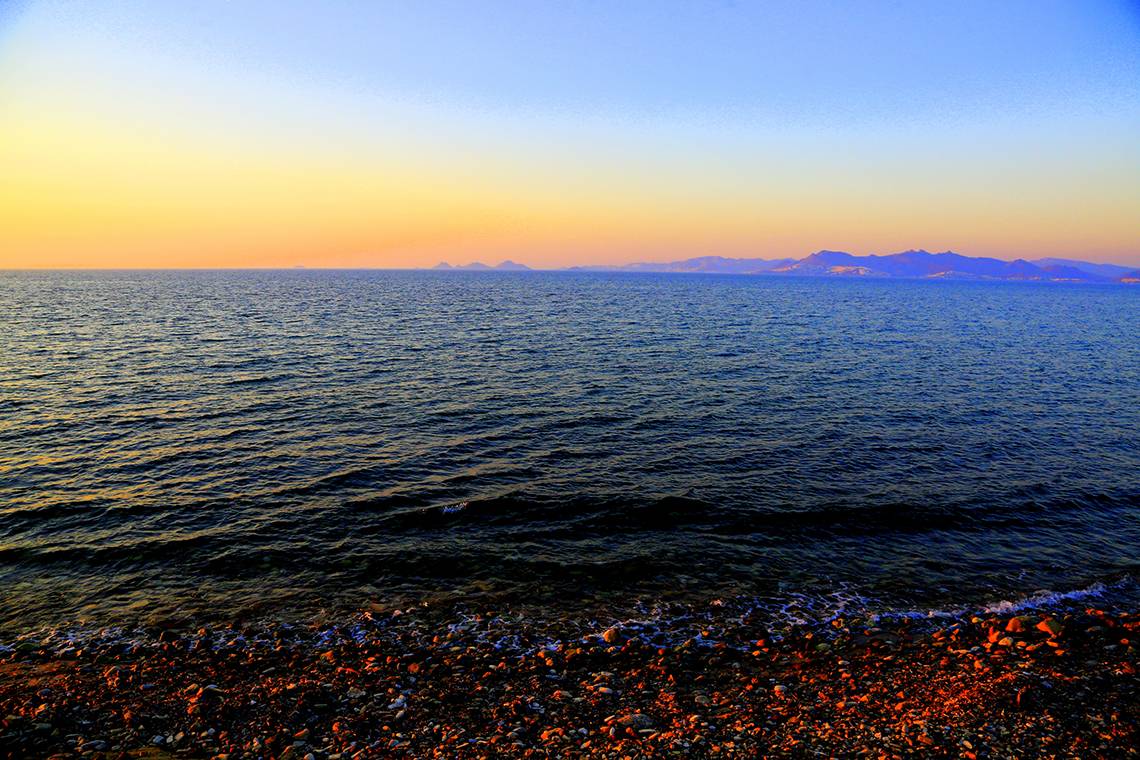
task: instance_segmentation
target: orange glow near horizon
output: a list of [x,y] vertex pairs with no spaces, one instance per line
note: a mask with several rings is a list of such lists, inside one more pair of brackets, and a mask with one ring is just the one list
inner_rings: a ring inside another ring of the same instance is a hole
[[125,60],[95,34],[67,50],[54,43],[76,32],[48,6],[12,20],[0,61],[0,268],[267,267],[413,267],[511,259],[536,267],[674,260],[698,255],[801,257],[820,248],[883,253],[917,247],[1010,259],[1055,256],[1140,265],[1140,151],[1128,118],[1092,123],[1076,143],[1066,129],[1002,122],[997,116],[949,125],[853,120],[853,124],[754,123],[696,116],[672,120],[639,114],[585,113],[578,119],[546,111],[481,107],[460,101],[420,101],[275,75],[209,70],[139,41]]

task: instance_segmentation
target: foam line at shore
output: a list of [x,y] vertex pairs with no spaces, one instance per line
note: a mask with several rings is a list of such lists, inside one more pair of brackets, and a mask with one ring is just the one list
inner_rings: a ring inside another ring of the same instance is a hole
[[[1140,599],[1140,587],[1131,576],[1115,581],[1064,591],[1037,591],[1018,598],[985,603],[927,608],[895,608],[845,587],[824,595],[791,593],[780,599],[722,598],[694,604],[632,602],[625,614],[562,614],[546,608],[538,610],[506,607],[489,616],[461,604],[450,608],[425,605],[379,611],[365,611],[337,620],[286,621],[266,619],[239,626],[204,628],[185,633],[197,647],[224,649],[275,646],[284,643],[321,647],[388,639],[430,638],[442,632],[511,653],[527,653],[601,636],[612,630],[649,645],[670,647],[686,641],[696,646],[733,645],[743,631],[762,630],[777,640],[789,632],[810,630],[826,637],[833,626],[844,621],[863,621],[867,626],[906,624],[920,628],[941,626],[976,615],[1005,615],[1024,612],[1065,612],[1091,602],[1113,609],[1134,609]],[[142,651],[162,639],[164,626],[102,627],[81,624],[31,630],[0,642],[0,654],[10,654],[33,644],[53,648],[65,656],[84,647],[113,644],[127,651]]]

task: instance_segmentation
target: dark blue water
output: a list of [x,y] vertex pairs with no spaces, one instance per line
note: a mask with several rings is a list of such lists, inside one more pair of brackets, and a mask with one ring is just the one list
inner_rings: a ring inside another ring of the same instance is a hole
[[895,604],[977,603],[1116,580],[1140,572],[1140,290],[1128,287],[809,279],[698,275],[273,271],[0,273],[0,597],[0,625],[16,628],[69,621],[118,622],[142,615],[202,618],[349,610],[397,599],[523,599],[555,609],[581,602],[730,594],[766,598],[847,593]]

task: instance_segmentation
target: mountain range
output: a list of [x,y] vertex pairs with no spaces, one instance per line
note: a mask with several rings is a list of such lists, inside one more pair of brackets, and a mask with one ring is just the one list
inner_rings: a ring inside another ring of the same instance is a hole
[[[731,258],[719,256],[705,256],[670,262],[647,262],[613,266],[595,265],[569,267],[569,271],[606,272],[714,273],[738,274],[865,277],[892,277],[934,279],[1009,280],[1059,282],[1102,282],[1140,283],[1140,268],[1056,258],[1008,261],[986,257],[971,257],[952,252],[931,253],[924,250],[912,250],[886,255],[857,255],[840,251],[822,250],[800,259]],[[438,270],[491,271],[527,271],[530,267],[507,260],[493,267],[477,262],[455,267],[443,261],[434,268]]]
[[940,279],[1018,280],[1065,282],[1140,282],[1140,268],[1056,258],[1007,261],[985,257],[970,257],[952,252],[932,253],[922,250],[910,250],[894,254],[857,256],[846,252],[822,250],[801,259],[728,258],[717,256],[707,256],[666,263],[640,263],[618,266],[582,266],[570,268],[576,271],[687,272],[817,276],[892,277]]
[[770,271],[782,267],[794,264],[796,260],[791,258],[769,260],[758,258],[729,258],[718,256],[705,256],[678,261],[663,263],[655,262],[639,263],[617,266],[577,266],[569,268],[574,271],[619,271],[642,272],[700,272],[746,274],[753,274]]
[[497,270],[500,271],[529,271],[531,268],[525,265],[514,262],[510,260],[506,260],[494,266],[489,266],[480,262],[474,262],[464,265],[459,265],[453,266],[446,262],[441,262],[432,269],[439,270],[489,271]]

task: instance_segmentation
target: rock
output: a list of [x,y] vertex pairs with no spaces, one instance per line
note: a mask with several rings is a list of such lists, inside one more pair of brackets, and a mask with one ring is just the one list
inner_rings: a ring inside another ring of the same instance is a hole
[[1060,637],[1063,631],[1063,627],[1061,623],[1054,618],[1048,618],[1039,622],[1035,628],[1046,633],[1055,638]]
[[653,729],[656,725],[654,720],[648,716],[641,713],[634,713],[618,718],[616,722],[624,727],[633,728],[637,730],[648,729]]
[[787,687],[781,684],[778,684],[773,687],[773,691],[777,696],[782,697],[786,696],[788,690]]
[[1014,645],[1014,640],[1010,637],[1006,636],[997,641],[997,645],[1004,647],[1010,647]]
[[613,645],[617,643],[621,640],[621,633],[615,628],[609,628],[602,635],[603,640],[608,644]]
[[1005,628],[1006,632],[1015,633],[1023,633],[1029,631],[1034,622],[1034,618],[1027,616],[1018,616],[1010,619]]

